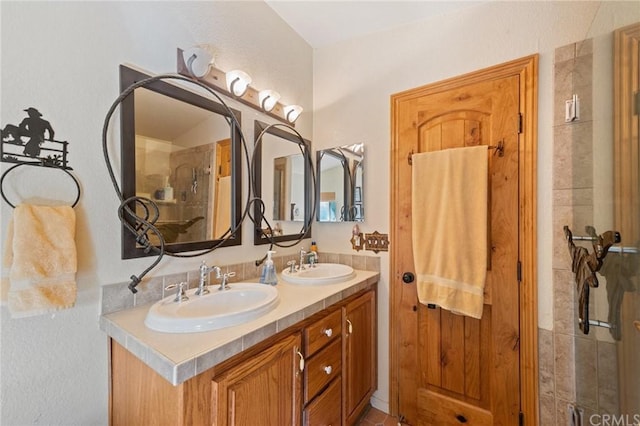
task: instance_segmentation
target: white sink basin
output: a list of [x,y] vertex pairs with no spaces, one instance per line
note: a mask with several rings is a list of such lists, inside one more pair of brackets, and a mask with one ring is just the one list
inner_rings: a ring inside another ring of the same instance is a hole
[[331,263],[320,263],[313,266],[305,265],[305,269],[297,270],[292,273],[287,267],[282,273],[282,279],[287,282],[294,284],[309,285],[319,285],[343,282],[353,278],[355,274],[353,268],[347,265]]
[[228,290],[219,291],[216,286],[209,286],[210,293],[203,296],[195,295],[195,288],[186,292],[189,300],[178,303],[174,301],[175,295],[165,298],[151,306],[145,320],[145,325],[149,328],[160,332],[182,333],[199,332],[213,330],[241,324],[257,318],[268,312],[276,306],[278,301],[278,293],[276,288],[265,284],[249,283],[231,283]]

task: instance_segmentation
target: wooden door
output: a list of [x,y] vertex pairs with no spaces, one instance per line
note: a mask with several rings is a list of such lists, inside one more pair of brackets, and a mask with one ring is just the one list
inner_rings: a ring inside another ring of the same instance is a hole
[[301,377],[298,354],[301,347],[301,334],[297,333],[279,341],[258,355],[214,378],[213,383],[213,424],[218,426],[247,425],[263,426],[280,425],[299,425],[302,408],[301,387]]
[[216,142],[216,181],[222,177],[231,176],[232,162],[231,139],[226,139]]
[[344,319],[343,328],[344,332],[343,393],[344,425],[353,425],[369,402],[370,398],[377,386],[376,327],[375,314],[376,310],[375,291],[370,291],[344,307]]
[[[521,409],[520,356],[520,227],[523,222],[521,217],[519,144],[522,123],[521,98],[522,83],[520,74],[500,72],[500,77],[488,74],[481,78],[465,78],[436,90],[419,90],[415,96],[404,94],[394,102],[393,121],[395,144],[392,161],[393,176],[392,225],[392,305],[391,316],[392,342],[392,390],[392,395],[397,395],[397,414],[411,424],[424,425],[517,425]],[[489,164],[488,235],[487,275],[482,320],[453,314],[435,306],[427,307],[418,302],[415,283],[404,283],[402,277],[407,271],[415,274],[412,251],[411,154],[451,148],[486,144]],[[495,149],[500,143],[504,146],[501,157]]]

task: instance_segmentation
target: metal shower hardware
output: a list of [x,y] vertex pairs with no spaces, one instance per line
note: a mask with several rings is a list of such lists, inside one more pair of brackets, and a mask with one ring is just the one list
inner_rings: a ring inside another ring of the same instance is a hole
[[[616,231],[608,231],[600,235],[596,233],[595,228],[591,226],[587,226],[585,230],[588,236],[573,236],[569,227],[565,225],[563,228],[568,244],[569,251],[572,257],[572,271],[575,275],[575,280],[579,299],[578,318],[579,327],[584,334],[588,334],[591,325],[605,328],[614,329],[616,325],[603,321],[589,319],[589,295],[591,287],[595,288],[599,285],[596,273],[601,269],[604,259],[614,244],[620,243],[621,239],[620,233]],[[591,253],[584,247],[576,246],[574,241],[591,241],[593,244],[593,252]]]

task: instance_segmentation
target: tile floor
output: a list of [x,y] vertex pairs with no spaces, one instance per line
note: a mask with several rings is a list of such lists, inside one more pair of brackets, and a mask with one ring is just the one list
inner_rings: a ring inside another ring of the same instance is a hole
[[356,426],[398,426],[402,423],[399,423],[397,418],[391,416],[373,407],[369,407],[367,411],[362,416]]

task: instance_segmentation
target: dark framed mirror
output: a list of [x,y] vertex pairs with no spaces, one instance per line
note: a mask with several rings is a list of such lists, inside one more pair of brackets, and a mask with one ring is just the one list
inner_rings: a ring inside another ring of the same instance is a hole
[[[162,234],[167,252],[176,253],[209,249],[215,246],[241,245],[241,131],[231,118],[232,113],[240,123],[240,111],[226,109],[223,105],[182,86],[172,84],[167,80],[157,80],[137,88],[121,103],[121,184],[124,199],[135,196],[151,199],[158,207],[159,215],[155,225]],[[154,254],[137,243],[135,235],[122,226],[122,259],[135,258]],[[151,76],[126,66],[120,66],[120,91]],[[150,232],[147,236],[153,245],[159,244],[159,238]],[[143,206],[136,204],[136,213],[144,217]]]
[[350,221],[363,222],[365,213],[364,204],[364,188],[363,184],[364,168],[364,144],[353,144],[317,151],[316,156],[316,162],[318,181],[316,197],[318,204],[316,208],[316,220],[320,222],[339,222]]
[[258,245],[297,240],[310,237],[313,214],[313,192],[312,163],[310,155],[310,141],[284,129],[280,125],[272,126],[256,120],[253,128],[255,142],[252,165],[254,180],[254,196],[263,200],[263,204],[255,203],[255,231],[254,244]]

